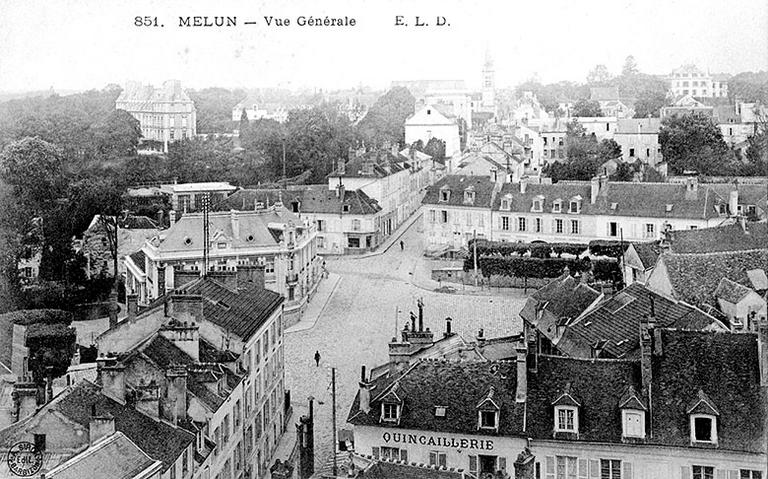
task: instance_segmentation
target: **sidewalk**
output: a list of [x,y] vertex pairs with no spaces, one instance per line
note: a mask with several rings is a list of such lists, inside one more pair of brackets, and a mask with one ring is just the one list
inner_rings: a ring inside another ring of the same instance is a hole
[[318,286],[316,291],[303,314],[299,322],[286,329],[285,333],[292,333],[311,329],[315,324],[321,315],[341,280],[341,275],[329,272],[328,277],[323,279]]
[[273,455],[273,459],[279,459],[282,461],[288,460],[296,445],[297,437],[297,433],[295,425],[301,416],[308,414],[308,408],[304,405],[297,405],[292,403],[292,413],[290,417],[286,419],[286,428],[281,438]]
[[415,222],[421,220],[422,216],[421,212],[415,212],[411,217],[399,226],[375,251],[363,254],[344,256],[343,259],[363,259],[378,256],[383,254],[389,250],[409,229]]

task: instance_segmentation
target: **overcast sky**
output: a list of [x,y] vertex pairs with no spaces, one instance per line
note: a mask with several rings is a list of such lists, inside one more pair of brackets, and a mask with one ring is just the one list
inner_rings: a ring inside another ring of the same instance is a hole
[[[380,0],[265,1],[257,0],[182,1],[154,0],[0,0],[0,91],[101,88],[109,83],[123,83],[129,79],[158,83],[170,78],[181,79],[187,87],[260,87],[269,86],[338,88],[364,84],[383,89],[396,79],[462,79],[478,87],[486,48],[495,60],[497,87],[512,86],[536,74],[545,82],[564,80],[583,81],[594,64],[605,63],[611,72],[618,73],[627,54],[634,55],[642,72],[663,73],[689,61],[715,73],[768,70],[768,2],[764,0],[461,0],[384,1]],[[237,16],[236,28],[178,28],[178,16]],[[295,27],[296,16],[354,16],[358,25],[350,28]],[[440,28],[395,27],[395,15],[403,15],[409,23],[415,17],[445,16],[452,26]],[[133,25],[135,15],[157,16],[164,28],[140,28]],[[266,27],[263,16],[289,17],[294,25],[284,28]],[[257,21],[258,25],[244,25],[244,21]]]

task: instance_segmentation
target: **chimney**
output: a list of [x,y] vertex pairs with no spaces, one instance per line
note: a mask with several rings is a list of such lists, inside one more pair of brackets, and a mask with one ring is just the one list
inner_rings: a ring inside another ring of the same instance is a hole
[[446,319],[446,329],[444,335],[445,338],[450,337],[454,335],[454,334],[451,327],[452,318],[448,317]]
[[599,177],[593,177],[591,180],[591,204],[595,204],[599,193],[600,186],[600,182]]
[[230,212],[231,227],[233,232],[233,237],[238,240],[240,239],[240,231],[239,218],[236,210],[232,209]]
[[[201,295],[181,294],[174,294],[166,297],[165,304],[165,317],[190,322],[199,323],[204,319],[203,312],[203,300]],[[234,277],[234,273],[230,275]]]
[[371,386],[370,382],[366,376],[366,369],[364,365],[361,368],[361,379],[359,385],[359,409],[367,414],[371,409],[370,405],[371,395]]
[[118,313],[120,309],[117,300],[117,292],[114,288],[109,295],[108,313],[109,321],[109,328],[112,329],[117,325],[118,321]]
[[525,342],[524,342],[516,346],[517,383],[516,392],[516,402],[523,403],[527,401],[527,364],[526,366],[527,348]]
[[652,367],[653,345],[653,332],[655,325],[655,319],[651,316],[647,316],[641,319],[640,324],[641,376],[642,380],[643,393],[649,400],[650,387],[652,380]]
[[729,212],[732,217],[738,214],[739,193],[737,188],[735,188],[729,192]]
[[479,347],[483,347],[485,343],[486,338],[484,336],[484,331],[481,327],[478,331],[476,338],[475,338],[477,343]]
[[135,400],[135,408],[140,411],[149,416],[156,419],[160,417],[160,410],[159,401],[160,397],[159,390],[159,386],[154,379],[145,385],[143,379],[135,389],[136,393]]
[[103,394],[122,404],[125,404],[125,366],[119,363],[115,357],[103,357],[97,358],[97,382],[101,384]]
[[166,392],[163,407],[163,417],[167,420],[171,421],[175,426],[179,422],[177,421],[186,419],[187,403],[187,370],[183,367],[171,367],[166,372]]
[[22,420],[30,416],[36,412],[37,408],[37,402],[38,392],[36,384],[29,377],[29,381],[25,381],[24,378],[19,378],[14,384],[11,396],[13,401],[13,416],[14,422]]
[[691,201],[696,200],[698,192],[698,178],[694,176],[689,176],[691,177],[686,178],[686,186],[685,199]]
[[[344,176],[346,173],[346,163],[343,158],[339,159],[339,163],[338,172],[339,176]],[[354,152],[350,150],[350,160],[351,160],[356,156]]]
[[520,192],[521,194],[525,194],[527,189],[528,179],[527,177],[522,177],[520,180]]
[[765,317],[761,317],[758,322],[758,351],[760,375],[760,385],[763,387],[768,387],[768,321]]
[[173,225],[177,220],[176,211],[172,209],[170,209],[168,214],[169,220],[169,227],[173,226]]
[[423,301],[420,297],[417,301],[418,313],[418,318],[419,332],[423,332]]
[[161,326],[159,330],[160,334],[171,342],[177,347],[183,351],[196,361],[199,361],[199,328],[195,322],[179,321],[175,319],[171,319],[168,323]]
[[126,297],[127,316],[129,321],[134,321],[138,312],[138,295],[134,294],[127,294]]
[[156,223],[158,227],[158,228],[162,229],[164,226],[164,212],[161,208],[157,213],[156,216]]
[[89,423],[89,441],[91,446],[101,439],[109,436],[115,433],[115,420],[113,416],[109,414],[99,415],[96,414],[96,405],[95,403],[91,405],[91,415]]
[[417,333],[416,322],[416,316],[411,310],[410,314],[411,326],[411,331],[415,333],[416,331]]

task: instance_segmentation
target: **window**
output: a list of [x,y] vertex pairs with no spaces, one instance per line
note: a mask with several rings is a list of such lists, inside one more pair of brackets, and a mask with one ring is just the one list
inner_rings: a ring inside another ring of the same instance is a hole
[[647,238],[654,238],[654,224],[645,224],[645,232],[644,237]]
[[648,148],[646,148],[646,157],[649,158],[650,156],[650,149]]
[[645,424],[644,411],[632,410],[622,410],[623,420],[623,437],[645,438]]
[[718,205],[718,213],[722,215],[727,214],[727,205],[723,203],[722,203]]
[[534,231],[538,233],[540,233],[542,230],[542,222],[541,218],[535,218],[534,221]]
[[398,408],[397,404],[393,404],[383,403],[382,406],[382,419],[385,421],[396,421],[398,418]]
[[435,223],[436,219],[436,214],[435,210],[429,210],[429,219],[430,223]]
[[429,451],[429,466],[447,467],[447,458],[446,453],[442,452],[434,451]]
[[274,263],[273,261],[269,261],[265,263],[265,274],[273,274],[275,271],[274,267]]
[[[400,461],[407,461],[407,450],[390,447],[382,446],[380,449],[380,454],[382,459],[386,459]],[[378,448],[374,448],[374,457],[376,457],[375,450]]]
[[545,146],[548,145],[548,139],[547,137],[543,137],[543,143]]
[[534,200],[533,203],[532,211],[537,212],[541,212],[542,210],[542,201],[540,200]]
[[572,406],[556,406],[555,409],[555,432],[567,432],[578,433],[578,421],[577,408]]
[[504,210],[508,210],[510,209],[509,200],[507,199],[502,199],[501,202],[501,209]]
[[497,429],[497,417],[498,411],[480,411],[480,428],[487,429]]
[[562,234],[563,232],[563,220],[561,219],[556,219],[555,222],[555,233]]
[[526,218],[521,217],[519,218],[518,219],[518,229],[519,231],[524,232],[527,230],[527,222]]
[[558,213],[560,213],[562,209],[562,202],[559,200],[558,200],[553,203],[553,212]]
[[621,460],[605,459],[600,459],[600,479],[621,479]]
[[324,220],[317,220],[317,228],[318,232],[323,232],[325,229],[325,224]]
[[758,470],[751,470],[741,469],[739,479],[762,479],[762,472]]
[[695,415],[691,415],[691,438],[692,442],[717,443],[716,424],[715,417],[708,415]]
[[509,217],[505,216],[504,215],[501,219],[501,229],[504,231],[508,231],[510,228],[509,221]]
[[472,213],[468,211],[466,213],[465,211],[466,219],[466,224],[467,226],[471,226],[472,224]]
[[188,471],[188,465],[189,461],[188,456],[185,452],[182,457],[182,475],[183,477],[187,475]]
[[619,230],[617,222],[609,222],[608,225],[608,235],[611,237],[616,237],[618,236],[618,232]]
[[440,197],[439,201],[444,202],[448,202],[450,197],[450,190],[441,190],[440,193]]
[[577,479],[577,458],[570,456],[556,456],[556,479]]
[[353,219],[352,222],[352,230],[355,231],[359,231],[361,226],[361,223],[359,219]]
[[709,466],[693,465],[692,468],[692,475],[693,479],[714,479],[714,467]]
[[448,223],[448,212],[445,210],[441,210],[441,223]]
[[629,155],[630,157],[634,157],[635,155],[635,150],[634,148],[630,148],[629,151]]
[[464,203],[467,204],[472,204],[474,203],[475,195],[474,191],[465,191],[464,196]]
[[572,213],[579,213],[579,202],[577,201],[570,201],[569,207],[570,205],[569,212]]
[[580,222],[577,220],[571,220],[571,234],[579,234],[580,232]]
[[170,479],[176,479],[176,464],[174,464],[170,467],[169,472],[170,473],[169,475]]

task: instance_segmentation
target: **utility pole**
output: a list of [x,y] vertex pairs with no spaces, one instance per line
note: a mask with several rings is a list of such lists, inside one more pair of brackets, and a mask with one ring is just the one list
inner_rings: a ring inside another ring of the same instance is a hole
[[332,419],[333,431],[332,435],[333,445],[332,451],[333,455],[333,468],[332,472],[334,477],[336,477],[338,473],[337,462],[337,456],[336,452],[337,444],[336,417],[336,369],[335,366],[332,370]]
[[473,251],[474,267],[474,279],[475,287],[479,286],[478,285],[478,273],[477,250],[477,244],[476,246],[477,238],[476,230],[477,229],[473,230],[473,247],[474,253]]

